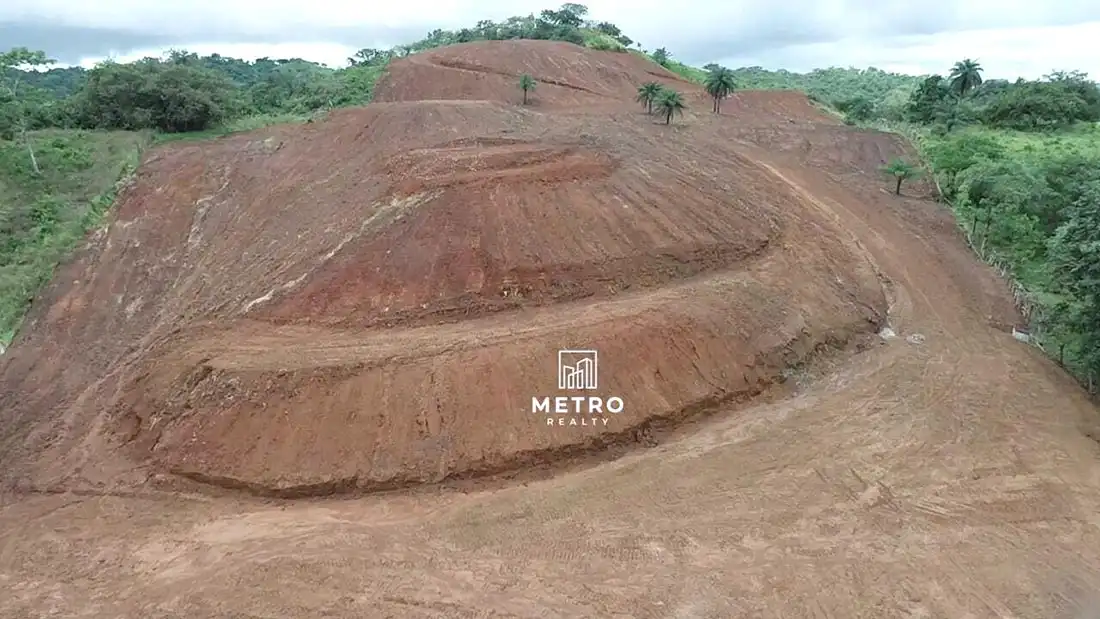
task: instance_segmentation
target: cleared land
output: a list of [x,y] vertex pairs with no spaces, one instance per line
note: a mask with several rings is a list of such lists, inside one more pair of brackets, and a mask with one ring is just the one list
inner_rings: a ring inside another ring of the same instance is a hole
[[[894,197],[876,168],[906,148],[893,136],[843,127],[796,94],[739,92],[713,117],[703,94],[668,73],[659,78],[688,92],[694,109],[671,127],[641,113],[632,94],[656,69],[639,58],[553,43],[503,42],[460,45],[396,62],[373,104],[320,122],[152,151],[109,222],[44,293],[0,369],[0,463],[10,490],[0,517],[0,579],[13,594],[0,600],[4,615],[186,616],[587,617],[1070,617],[1100,581],[1100,484],[1095,407],[1051,364],[1001,329],[1017,320],[1007,289],[966,248],[951,218],[917,183],[905,197]],[[623,396],[628,409],[599,428],[551,427],[529,408],[531,395],[556,394],[556,350],[572,346],[600,350],[600,394]],[[516,76],[525,71],[540,81],[532,107],[519,107]],[[878,338],[886,325],[900,337]]]

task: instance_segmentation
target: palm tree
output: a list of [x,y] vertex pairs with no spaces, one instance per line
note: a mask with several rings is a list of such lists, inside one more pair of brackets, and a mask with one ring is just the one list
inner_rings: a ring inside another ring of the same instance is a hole
[[525,73],[520,77],[519,86],[523,92],[523,105],[527,105],[528,101],[528,92],[534,89],[536,85],[535,80],[529,75]]
[[670,124],[673,114],[682,114],[684,109],[686,109],[686,105],[682,97],[681,93],[673,90],[663,90],[655,102],[656,109],[664,115],[666,119],[666,124]]
[[981,73],[983,69],[978,62],[970,59],[966,59],[956,62],[949,75],[950,85],[953,91],[961,97],[967,94],[982,83]]
[[647,114],[652,114],[654,103],[659,96],[663,89],[659,83],[653,82],[647,82],[638,88],[638,94],[636,100],[646,108]]
[[720,101],[727,96],[733,91],[736,85],[732,71],[727,68],[719,66],[712,66],[705,80],[704,85],[706,92],[712,96],[713,100],[713,112],[720,113]]
[[919,170],[910,164],[900,159],[893,159],[890,164],[882,168],[882,171],[893,176],[896,180],[896,185],[895,194],[899,196],[902,183],[905,180],[913,178],[919,175]]

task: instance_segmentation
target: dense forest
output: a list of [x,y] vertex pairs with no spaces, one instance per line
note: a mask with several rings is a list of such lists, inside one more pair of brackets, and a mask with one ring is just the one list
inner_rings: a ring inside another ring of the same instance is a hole
[[965,58],[940,75],[908,76],[875,69],[829,68],[800,73],[751,67],[729,70],[712,63],[698,68],[679,62],[668,49],[645,50],[612,23],[591,21],[583,4],[566,4],[557,9],[495,22],[486,20],[456,31],[435,30],[419,41],[389,49],[362,49],[337,69],[296,58],[248,61],[216,55],[200,56],[181,50],[131,63],[104,62],[91,69],[54,67],[46,53],[19,48],[0,55],[0,341],[10,341],[28,304],[62,257],[111,205],[117,180],[132,171],[141,148],[150,140],[209,135],[299,119],[331,108],[368,103],[375,82],[392,59],[449,44],[479,40],[550,39],[613,52],[640,54],[702,85],[719,71],[735,88],[800,89],[851,124],[901,132],[914,141],[977,253],[1003,269],[1021,291],[1036,340],[1084,382],[1092,386],[1100,375],[1100,91],[1085,73],[1057,70],[1038,80],[984,80],[981,64]]

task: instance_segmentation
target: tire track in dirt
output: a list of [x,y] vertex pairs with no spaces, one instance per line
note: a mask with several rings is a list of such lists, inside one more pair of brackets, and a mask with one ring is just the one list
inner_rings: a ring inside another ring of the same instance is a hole
[[[462,355],[466,350],[546,340],[552,332],[567,333],[601,324],[609,324],[653,312],[662,306],[689,298],[700,300],[711,289],[729,288],[737,280],[732,273],[722,273],[675,286],[604,302],[554,306],[551,310],[519,316],[513,322],[497,316],[450,325],[378,332],[355,332],[298,327],[273,330],[261,324],[242,323],[238,329],[208,333],[160,362],[166,367],[195,363],[216,373],[229,371],[231,376],[245,376],[259,372],[291,372],[343,365],[357,371],[373,368],[397,368],[423,360]],[[627,448],[655,444],[659,437],[676,431],[681,424],[707,416],[719,408],[756,397],[769,388],[776,377],[760,376],[755,383],[731,389],[724,384],[706,380],[706,369],[695,361],[702,356],[689,329],[683,332],[688,344],[680,354],[686,354],[693,369],[701,377],[708,395],[663,412],[652,411],[617,429],[605,429],[596,440],[526,451],[491,462],[474,464],[467,470],[450,471],[438,466],[436,483],[468,481],[514,475],[532,467],[534,475],[544,475],[556,469],[620,456]],[[172,473],[196,482],[267,496],[286,498],[390,491],[412,484],[427,483],[424,479],[383,481],[347,476],[320,483],[272,487],[229,476],[208,474],[182,467],[172,467]],[[780,348],[812,346],[805,359],[809,360],[835,343],[801,344],[806,334],[795,334],[790,341],[777,341]],[[425,418],[421,412],[421,428],[446,423],[442,417]],[[766,256],[759,265],[741,265],[744,270],[770,269]],[[174,432],[172,425],[161,425],[158,432]],[[191,384],[188,389],[209,389]]]
[[[520,75],[459,61],[447,60],[435,60],[432,64],[445,68],[473,73],[478,73],[496,75],[512,78],[518,78]],[[607,97],[612,96],[605,93],[601,93],[585,87],[576,85],[570,83],[541,76],[532,76],[536,83],[544,83],[590,94],[601,97]]]
[[[244,320],[239,326],[218,324],[212,333],[200,326],[201,338],[186,345],[180,356],[204,360],[202,365],[213,368],[249,371],[278,369],[287,370],[344,365],[382,366],[463,351],[471,347],[486,347],[506,341],[534,340],[547,337],[548,333],[567,333],[580,326],[611,322],[646,313],[656,307],[696,296],[711,288],[726,286],[742,277],[742,273],[768,261],[772,251],[762,251],[733,270],[707,273],[672,285],[601,300],[558,303],[541,311],[524,308],[450,324],[397,328],[357,330],[296,326],[280,327]],[[295,351],[293,356],[285,355],[286,351]]]
[[[878,179],[832,176],[831,166],[878,153],[878,142],[816,165],[822,151],[863,139],[818,132],[805,160],[760,148],[759,157],[820,202],[783,203],[802,233],[776,239],[774,247],[791,246],[747,267],[773,289],[801,291],[811,296],[770,298],[760,287],[730,285],[718,299],[685,291],[667,302],[687,311],[711,303],[720,310],[694,316],[699,323],[750,306],[769,316],[802,304],[826,309],[836,296],[813,293],[814,280],[863,268],[856,260],[836,265],[815,253],[829,234],[817,221],[839,221],[862,244],[885,279],[882,288],[902,331],[934,334],[918,347],[894,338],[861,354],[806,369],[774,400],[727,405],[707,420],[615,460],[541,476],[444,488],[424,488],[353,500],[268,501],[230,495],[194,500],[99,496],[66,505],[66,496],[31,497],[0,507],[0,581],[11,596],[0,596],[0,614],[7,616],[184,616],[199,619],[251,616],[753,617],[882,619],[888,617],[1069,617],[1080,611],[1087,592],[1100,590],[1100,450],[1077,426],[1097,410],[1032,351],[983,323],[984,314],[1012,298],[942,223],[938,207],[883,194]],[[305,349],[303,364],[417,354],[389,349],[378,333],[322,325],[278,327],[247,321],[219,322],[184,325],[164,349],[182,354],[188,346],[247,372],[278,365],[265,348]],[[699,367],[717,352],[703,341],[682,342],[689,327],[680,323],[652,348],[639,346],[612,321],[598,323],[610,342],[627,341],[622,354],[645,355],[653,368],[682,383],[686,375],[670,373],[661,349]],[[715,157],[725,161],[724,139],[773,112],[749,110],[738,119],[688,118],[675,130],[714,147]],[[750,206],[698,204],[691,226],[669,216],[668,228],[722,235],[698,214],[718,207],[732,213]],[[393,407],[394,394],[414,391],[420,383],[401,382],[390,372],[380,406]],[[712,343],[739,337],[738,328],[768,332],[755,324],[730,327]],[[476,344],[448,334],[442,352]],[[411,328],[399,330],[406,349],[420,345]],[[751,176],[729,192],[747,192],[763,180]],[[502,330],[521,323],[519,312],[495,322]],[[728,372],[753,361],[737,359],[716,365]],[[522,235],[523,221],[508,221],[503,230]],[[358,339],[345,351],[338,339],[349,332]],[[738,277],[723,271],[694,283]],[[670,294],[664,284],[638,298]],[[48,337],[40,348],[63,357]],[[545,191],[557,200],[570,195],[555,187]],[[780,327],[799,326],[795,311]],[[486,359],[463,358],[472,370]],[[423,330],[438,336],[455,326]]]
[[[864,257],[874,266],[876,272],[882,274],[883,270],[876,259],[876,254],[870,251],[852,228],[854,222],[859,221],[852,212],[833,202],[829,204],[813,195],[802,186],[781,172],[771,164],[758,160],[761,167],[767,170],[777,178],[796,192],[809,204],[813,206],[832,220],[839,229],[847,230],[850,237]],[[906,303],[894,308],[894,316],[899,320],[904,321],[910,312],[925,310],[931,311],[939,321],[943,322],[944,317],[936,313],[936,305],[918,287],[914,290],[922,303],[918,308]],[[902,266],[903,279],[908,285],[898,285],[895,280],[890,280],[890,294],[908,299],[912,279],[906,268]],[[888,246],[883,236],[873,229],[865,228],[877,247],[884,248]],[[887,294],[885,282],[886,278],[882,275],[884,294]]]

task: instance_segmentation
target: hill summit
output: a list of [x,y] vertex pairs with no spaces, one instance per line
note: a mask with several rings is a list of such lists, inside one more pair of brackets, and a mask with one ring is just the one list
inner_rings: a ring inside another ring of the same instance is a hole
[[[890,137],[860,138],[795,93],[738,92],[713,116],[703,91],[640,57],[550,42],[502,41],[455,45],[395,61],[378,86],[375,104],[333,112],[321,123],[277,127],[202,143],[165,145],[149,153],[111,218],[39,299],[1,370],[3,468],[30,485],[124,485],[155,477],[184,478],[278,496],[384,488],[513,470],[591,451],[611,452],[726,402],[750,398],[780,381],[786,368],[877,331],[884,324],[888,299],[872,261],[829,209],[773,166],[756,160],[762,145],[852,178],[902,147]],[[646,80],[681,90],[690,104],[686,116],[670,126],[645,113],[634,97]],[[560,351],[597,351],[599,381],[579,394],[559,384]],[[571,398],[619,399],[622,412],[575,410]],[[817,150],[821,140],[858,142],[853,161]],[[538,82],[530,105],[520,105],[519,75]],[[569,413],[539,407],[567,397]]]

